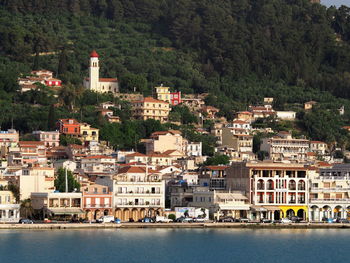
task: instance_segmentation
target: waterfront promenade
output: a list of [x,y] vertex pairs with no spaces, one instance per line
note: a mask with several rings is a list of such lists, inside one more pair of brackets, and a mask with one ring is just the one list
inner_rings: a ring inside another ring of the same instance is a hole
[[329,228],[338,229],[350,229],[350,224],[339,224],[335,223],[331,224],[327,223],[302,223],[282,224],[260,223],[190,223],[125,223],[117,224],[109,223],[103,224],[75,223],[41,223],[39,224],[0,224],[0,229],[38,229],[36,230],[45,229],[110,229],[117,228],[115,229],[150,228],[198,228],[196,229],[205,228],[212,229],[229,228],[233,228],[240,229],[238,228],[257,229],[331,229]]

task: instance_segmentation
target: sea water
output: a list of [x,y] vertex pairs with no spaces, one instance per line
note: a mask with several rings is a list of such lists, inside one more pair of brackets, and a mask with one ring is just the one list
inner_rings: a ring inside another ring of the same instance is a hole
[[83,230],[0,230],[0,263],[52,263],[82,263],[99,262],[103,263],[124,262],[198,262],[202,263],[217,262],[294,262],[350,262],[350,230],[344,229],[311,230],[285,229],[160,229],[85,229]]

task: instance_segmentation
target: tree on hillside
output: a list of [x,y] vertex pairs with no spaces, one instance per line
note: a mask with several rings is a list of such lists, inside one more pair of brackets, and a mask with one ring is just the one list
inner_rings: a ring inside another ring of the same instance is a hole
[[[57,173],[56,178],[54,184],[57,190],[61,192],[65,192],[66,191],[65,186],[65,175],[66,171],[64,168],[60,168]],[[76,180],[73,175],[73,173],[69,170],[67,171],[68,185],[68,192],[79,191],[80,187],[80,185]]]

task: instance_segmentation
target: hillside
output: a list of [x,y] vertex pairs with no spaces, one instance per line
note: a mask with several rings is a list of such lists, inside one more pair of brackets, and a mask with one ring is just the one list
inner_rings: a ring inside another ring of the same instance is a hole
[[[30,106],[31,98],[15,95],[17,87],[16,80],[20,73],[28,73],[31,69],[44,68],[57,72],[58,76],[75,87],[81,86],[82,79],[87,73],[88,54],[93,49],[99,50],[103,63],[101,71],[104,76],[118,76],[121,82],[122,91],[130,91],[130,80],[143,94],[150,94],[153,86],[163,83],[185,93],[211,93],[206,103],[219,107],[223,115],[232,120],[234,111],[245,109],[251,103],[259,103],[264,96],[276,97],[276,109],[295,109],[300,112],[300,124],[298,128],[314,139],[331,141],[341,136],[340,127],[349,123],[349,110],[341,117],[337,116],[336,109],[343,105],[350,110],[350,22],[349,9],[345,7],[338,9],[330,8],[304,0],[226,0],[217,2],[198,0],[163,1],[149,0],[90,0],[55,1],[51,0],[0,0],[0,112],[8,112],[9,103],[23,103],[23,107],[12,110],[12,116],[2,114],[2,127],[9,127],[12,121],[27,131],[33,129],[33,123],[38,123],[35,127],[42,127],[39,116],[48,111],[48,106],[56,101],[49,96],[39,103],[43,108]],[[302,113],[301,104],[310,99],[320,102],[319,109],[307,116]],[[321,128],[330,125],[331,137]],[[72,114],[62,109],[61,115]],[[315,131],[316,126],[322,127]]]

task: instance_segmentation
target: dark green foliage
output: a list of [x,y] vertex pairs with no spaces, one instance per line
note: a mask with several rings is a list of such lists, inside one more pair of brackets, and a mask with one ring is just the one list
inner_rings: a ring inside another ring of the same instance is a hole
[[230,161],[230,160],[229,156],[224,155],[220,155],[216,154],[214,156],[209,158],[205,161],[204,165],[228,165]]
[[198,122],[198,120],[196,116],[194,114],[190,112],[189,108],[185,106],[178,105],[173,107],[169,116],[170,121],[182,122],[180,123],[182,124],[194,124]]
[[60,135],[60,145],[65,146],[72,144],[75,144],[82,145],[82,143],[79,139],[72,137],[64,135]]
[[[350,72],[350,10],[346,7],[328,9],[322,5],[311,4],[306,0],[239,0],[208,1],[198,0],[163,0],[159,1],[153,0],[63,0],[59,1],[15,0],[0,0],[0,124],[2,129],[11,127],[13,122],[15,128],[25,133],[37,129],[52,129],[53,117],[49,113],[51,105],[59,103],[60,107],[55,108],[56,118],[73,117],[97,127],[110,127],[119,137],[104,129],[102,138],[112,138],[116,147],[138,146],[139,141],[147,132],[135,122],[128,122],[130,115],[130,106],[123,102],[114,111],[124,124],[105,124],[93,108],[102,102],[115,99],[110,95],[99,95],[95,93],[82,91],[82,79],[87,76],[88,56],[92,49],[96,49],[101,57],[101,77],[119,77],[122,91],[132,92],[136,90],[147,95],[152,94],[152,88],[162,83],[184,93],[197,93],[210,92],[205,102],[220,109],[219,115],[231,120],[236,110],[246,110],[248,105],[260,103],[265,96],[275,98],[274,109],[282,110],[294,105],[301,112],[297,128],[289,123],[261,121],[261,127],[272,126],[278,130],[292,130],[294,135],[305,132],[310,138],[339,143],[346,146],[348,138],[339,127],[350,122]],[[20,74],[28,74],[33,67],[50,69],[64,81],[65,85],[58,93],[58,100],[50,90],[42,87],[35,91],[17,95],[18,86],[17,79]],[[203,142],[204,153],[212,154],[215,143],[210,135],[200,135],[184,127],[188,136]],[[174,109],[170,119],[187,124],[198,122],[186,109]],[[317,100],[326,114],[312,113],[302,114],[302,103],[309,100]],[[335,106],[345,105],[346,113],[340,118],[336,112]],[[330,129],[321,129],[329,123]],[[139,127],[141,132],[131,132]]]
[[[57,173],[57,176],[55,180],[54,184],[57,190],[61,192],[65,192],[65,173],[66,173],[65,169],[61,168],[60,168]],[[71,171],[68,170],[67,172],[68,184],[68,192],[79,191],[80,187],[80,185],[75,179]]]

